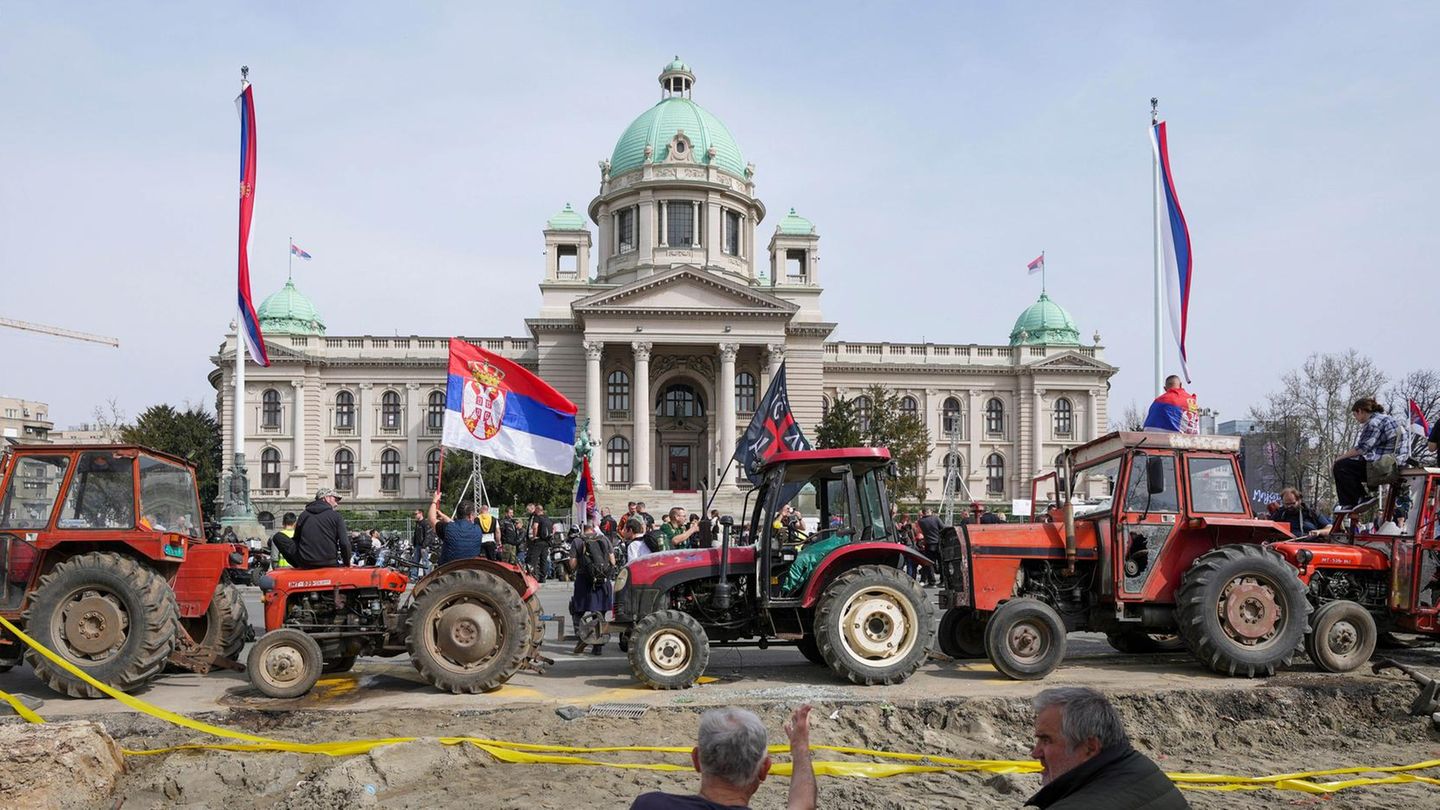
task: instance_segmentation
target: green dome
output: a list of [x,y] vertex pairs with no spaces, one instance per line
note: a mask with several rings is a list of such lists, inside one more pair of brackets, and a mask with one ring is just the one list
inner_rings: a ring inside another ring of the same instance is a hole
[[566,203],[563,209],[547,221],[547,230],[584,230],[586,225],[583,217],[573,210],[570,204]]
[[1019,316],[1010,335],[1010,345],[1059,344],[1080,344],[1079,332],[1072,318],[1062,307],[1050,300],[1043,291],[1037,302],[1031,305]]
[[672,62],[667,65],[663,72],[667,73],[672,72],[676,72],[691,73],[690,67],[680,59],[677,54]]
[[283,288],[266,298],[258,308],[257,313],[262,332],[269,334],[295,334],[308,335],[325,333],[325,326],[315,305],[296,288],[292,279],[288,279]]
[[[738,178],[745,179],[745,163],[738,145],[726,126],[718,119],[688,98],[672,97],[662,100],[634,120],[619,138],[613,151],[609,170],[612,177],[641,167],[645,161],[645,146],[652,147],[650,162],[659,163],[666,159],[671,140],[682,130],[692,144],[694,162],[700,165],[712,165]],[[713,160],[708,155],[711,146],[717,151]]]
[[788,213],[777,225],[779,233],[789,235],[812,235],[816,232],[813,222],[797,214],[794,208],[791,208]]

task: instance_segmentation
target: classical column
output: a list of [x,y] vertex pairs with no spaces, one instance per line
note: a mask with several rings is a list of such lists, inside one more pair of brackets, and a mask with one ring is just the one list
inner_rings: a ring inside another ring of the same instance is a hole
[[360,471],[368,471],[370,455],[370,440],[376,420],[371,411],[373,403],[372,383],[365,382],[358,385],[359,391],[359,401],[355,421],[354,429],[359,440],[359,449],[355,462],[358,494],[358,481]]
[[1037,474],[1049,464],[1044,451],[1045,433],[1044,398],[1047,389],[1034,388],[1032,409],[1034,448],[1034,468],[1031,475]]
[[769,388],[770,384],[784,359],[786,345],[782,344],[767,344],[766,349],[766,360],[767,364],[764,371],[761,389],[762,396]]
[[[985,435],[982,410],[983,404],[981,400],[982,392],[971,388],[968,392],[968,407],[963,417],[967,421],[969,438],[965,473],[968,483],[977,483],[980,470],[984,469],[984,460],[981,456],[981,437]],[[983,500],[985,494],[980,487],[970,487],[972,496]]]
[[597,447],[603,446],[602,431],[602,379],[601,362],[604,344],[598,341],[583,341],[586,354],[586,416],[589,420],[590,440]]
[[631,343],[634,354],[634,366],[632,407],[634,435],[632,462],[632,489],[652,489],[651,475],[653,464],[650,447],[651,443],[650,418],[651,414],[649,366],[651,342],[637,342]]
[[[715,464],[723,469],[725,465],[721,460],[728,461],[733,451],[736,440],[735,367],[739,344],[729,343],[719,345],[720,360],[719,401],[716,405],[716,411],[719,416],[718,439],[718,451],[715,456]],[[733,468],[716,485],[731,488],[735,487],[735,472]]]
[[1099,420],[1099,408],[1098,389],[1092,388],[1089,392],[1088,400],[1089,408],[1089,430],[1088,439],[1093,440],[1100,437],[1105,431]]
[[[424,426],[425,413],[418,382],[410,382],[406,384],[403,424],[406,435],[406,455],[403,465],[402,490],[407,496],[424,497],[424,464],[419,451],[419,438]],[[416,486],[412,496],[407,485],[410,480],[416,481]],[[410,475],[418,470],[418,475]]]
[[304,497],[308,495],[306,484],[306,469],[307,461],[305,451],[305,412],[304,396],[305,380],[300,379],[290,381],[294,391],[292,411],[292,466],[287,483],[289,493],[291,497]]

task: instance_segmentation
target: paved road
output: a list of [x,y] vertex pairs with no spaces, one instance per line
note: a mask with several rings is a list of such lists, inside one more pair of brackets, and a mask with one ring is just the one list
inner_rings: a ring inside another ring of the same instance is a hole
[[[601,656],[572,654],[573,641],[557,642],[553,623],[547,630],[545,653],[556,660],[546,675],[521,673],[502,689],[486,695],[460,696],[438,693],[421,680],[406,658],[363,658],[351,673],[324,677],[310,696],[290,701],[269,700],[255,692],[242,674],[221,670],[204,677],[189,673],[164,675],[140,697],[169,710],[190,713],[237,707],[282,709],[323,708],[354,710],[417,708],[459,710],[529,702],[582,705],[598,702],[635,702],[657,705],[684,703],[709,704],[773,700],[888,701],[985,696],[1029,696],[1050,684],[1085,684],[1104,689],[1163,689],[1172,688],[1255,689],[1265,681],[1224,678],[1202,669],[1185,654],[1129,656],[1113,652],[1100,634],[1072,633],[1065,663],[1044,682],[1015,682],[998,675],[987,662],[956,662],[944,657],[932,659],[904,684],[888,687],[856,687],[811,664],[793,647],[714,649],[707,674],[715,680],[684,691],[654,691],[635,684],[626,657],[611,643]],[[69,699],[54,694],[33,678],[27,666],[0,675],[0,689],[44,698],[43,716],[56,717],[127,711],[118,701]],[[540,591],[545,612],[565,613],[571,586],[548,582]],[[245,595],[252,622],[260,633],[262,618],[258,590],[247,587]],[[1416,662],[1440,665],[1440,651],[1411,653]],[[1307,661],[1299,663],[1297,672],[1314,672]]]

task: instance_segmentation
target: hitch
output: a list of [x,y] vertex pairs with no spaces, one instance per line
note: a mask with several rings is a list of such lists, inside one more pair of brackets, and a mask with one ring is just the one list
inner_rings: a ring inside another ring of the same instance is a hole
[[1440,712],[1440,681],[1426,676],[1410,666],[1388,659],[1377,659],[1372,664],[1372,672],[1377,674],[1384,670],[1393,668],[1406,675],[1420,687],[1419,693],[1411,705],[1408,713],[1412,716],[1428,716]]

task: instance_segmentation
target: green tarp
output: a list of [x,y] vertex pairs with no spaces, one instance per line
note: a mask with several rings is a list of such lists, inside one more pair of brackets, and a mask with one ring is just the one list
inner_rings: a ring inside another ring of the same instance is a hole
[[830,536],[832,537],[804,546],[788,571],[783,584],[784,592],[792,594],[800,590],[818,565],[829,553],[844,544],[849,538],[841,536]]

